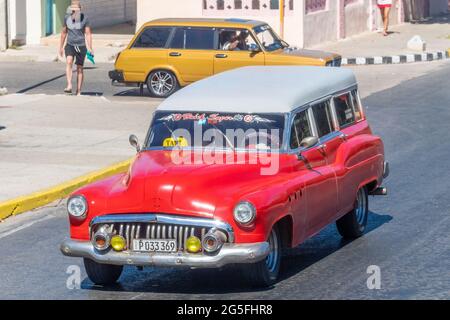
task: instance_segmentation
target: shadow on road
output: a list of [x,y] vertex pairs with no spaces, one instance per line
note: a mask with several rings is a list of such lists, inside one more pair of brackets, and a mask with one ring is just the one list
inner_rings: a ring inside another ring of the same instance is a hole
[[[104,287],[93,285],[87,277],[82,283],[81,289],[105,292],[162,293],[195,294],[216,294],[254,292],[271,290],[274,288],[260,289],[250,288],[243,275],[244,271],[241,266],[231,266],[217,270],[164,269],[150,268],[139,271],[133,267],[126,267],[120,279],[120,283],[113,286]],[[296,275],[315,263],[339,250],[352,242],[352,240],[343,240],[338,233],[334,224],[329,226],[321,232],[298,247],[287,251],[283,259],[280,277],[280,282]],[[392,220],[392,216],[379,214],[371,212],[368,219],[367,234]]]

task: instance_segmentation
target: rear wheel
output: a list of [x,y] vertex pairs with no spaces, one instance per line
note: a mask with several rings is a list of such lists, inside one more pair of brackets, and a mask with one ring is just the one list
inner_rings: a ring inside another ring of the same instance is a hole
[[368,216],[368,191],[367,187],[362,187],[358,191],[354,209],[341,218],[336,222],[337,228],[342,237],[350,239],[355,238],[362,236],[366,228]]
[[147,87],[151,95],[157,97],[161,98],[165,98],[169,96],[175,92],[178,87],[178,82],[176,76],[172,72],[165,70],[157,70],[152,72],[151,72],[147,80]]
[[258,287],[267,287],[273,285],[277,281],[280,268],[281,260],[281,238],[277,227],[275,226],[272,230],[269,237],[268,241],[270,246],[270,250],[269,254],[266,259],[259,262],[245,267],[247,268],[246,272],[248,280],[253,286]]
[[112,265],[100,264],[92,260],[85,258],[84,260],[84,264],[86,272],[89,278],[94,284],[101,285],[110,285],[116,283],[120,276],[123,270],[123,266]]

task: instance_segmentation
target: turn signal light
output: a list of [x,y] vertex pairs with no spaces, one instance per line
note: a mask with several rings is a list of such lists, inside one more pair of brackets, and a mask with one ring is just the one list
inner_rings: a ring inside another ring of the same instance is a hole
[[123,236],[117,235],[116,235],[111,238],[111,242],[110,243],[113,250],[118,251],[122,251],[125,249],[126,245],[126,241]]
[[186,248],[188,252],[192,253],[196,253],[202,250],[202,245],[200,239],[194,236],[190,236],[186,241]]

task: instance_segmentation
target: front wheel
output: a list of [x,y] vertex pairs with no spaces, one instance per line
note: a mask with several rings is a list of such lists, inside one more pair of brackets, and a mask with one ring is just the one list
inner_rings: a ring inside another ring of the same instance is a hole
[[362,236],[366,228],[369,210],[368,207],[368,191],[367,187],[362,187],[358,191],[355,203],[354,209],[338,220],[337,219],[336,225],[338,230],[342,237],[348,239],[352,239],[357,238]]
[[155,97],[162,98],[166,98],[175,92],[178,87],[178,82],[176,76],[172,72],[164,70],[158,70],[151,72],[147,80],[147,87],[151,95]]
[[101,285],[110,285],[116,283],[120,276],[123,270],[123,266],[112,265],[100,264],[92,260],[85,258],[84,260],[84,264],[86,272],[89,278],[94,284]]
[[246,272],[248,280],[253,286],[258,287],[267,287],[272,285],[276,283],[278,276],[280,268],[281,260],[281,240],[279,232],[277,227],[274,227],[271,232],[268,240],[270,247],[270,251],[266,259],[259,262],[245,267],[247,268]]

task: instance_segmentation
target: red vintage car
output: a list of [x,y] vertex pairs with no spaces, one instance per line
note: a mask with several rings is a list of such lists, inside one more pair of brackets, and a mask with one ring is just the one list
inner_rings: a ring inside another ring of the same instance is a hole
[[258,286],[271,286],[278,278],[282,248],[296,247],[334,221],[342,237],[353,238],[363,236],[368,216],[368,195],[384,195],[388,193],[381,183],[389,172],[381,138],[373,135],[362,108],[355,77],[350,69],[290,66],[286,67],[247,67],[226,72],[195,83],[181,90],[162,103],[154,113],[152,123],[142,148],[134,135],[129,141],[138,151],[128,172],[86,186],[73,193],[67,204],[70,222],[70,237],[60,245],[63,255],[83,258],[88,277],[96,284],[111,284],[119,279],[124,265],[168,267],[217,268],[231,264],[241,264],[252,283]]

